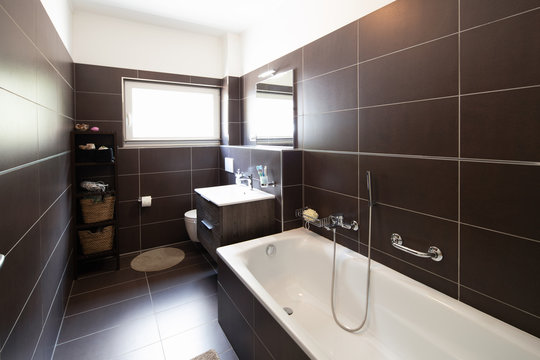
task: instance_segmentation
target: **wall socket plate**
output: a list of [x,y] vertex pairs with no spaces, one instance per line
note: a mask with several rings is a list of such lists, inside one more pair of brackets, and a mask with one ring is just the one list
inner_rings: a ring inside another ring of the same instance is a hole
[[234,173],[234,158],[229,157],[225,157],[225,171],[230,173]]

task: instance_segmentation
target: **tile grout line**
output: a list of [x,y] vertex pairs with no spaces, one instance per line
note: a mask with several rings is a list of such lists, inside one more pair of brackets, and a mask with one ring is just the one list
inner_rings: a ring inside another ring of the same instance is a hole
[[64,323],[65,315],[67,311],[70,301],[71,297],[71,293],[72,293],[75,281],[72,281],[72,282],[69,295],[64,310],[62,318],[58,332],[56,336],[55,343],[51,357],[51,360],[54,358],[54,355],[56,351],[57,346],[59,345],[58,342],[61,331]]
[[461,0],[458,0],[458,47],[457,51],[458,61],[458,109],[458,150],[457,177],[457,285],[458,283],[457,292],[457,299],[460,300],[461,296],[461,292],[460,288],[461,282],[461,228],[460,224],[461,218],[461,149]]
[[152,315],[154,319],[158,333],[159,338],[164,359],[166,359],[165,350],[164,350],[162,338],[160,329],[158,321],[156,315],[155,307],[152,295],[152,292],[149,283],[148,276],[147,272],[144,272],[149,296],[150,296],[150,300],[152,309]]

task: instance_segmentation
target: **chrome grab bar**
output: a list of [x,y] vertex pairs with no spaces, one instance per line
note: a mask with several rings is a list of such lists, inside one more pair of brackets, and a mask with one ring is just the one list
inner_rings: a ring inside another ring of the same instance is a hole
[[430,258],[434,261],[440,261],[443,259],[443,255],[440,249],[434,246],[430,246],[427,252],[421,252],[407,247],[403,245],[403,241],[400,235],[394,232],[391,236],[391,242],[394,247],[405,252],[419,257],[426,258]]
[[5,259],[5,256],[2,254],[0,254],[0,269],[1,269]]

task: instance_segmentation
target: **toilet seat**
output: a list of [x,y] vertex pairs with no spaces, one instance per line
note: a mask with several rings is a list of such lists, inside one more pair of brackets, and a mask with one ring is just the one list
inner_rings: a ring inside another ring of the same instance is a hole
[[194,210],[190,210],[186,212],[185,211],[184,217],[190,219],[197,219],[197,213],[196,209],[192,209]]

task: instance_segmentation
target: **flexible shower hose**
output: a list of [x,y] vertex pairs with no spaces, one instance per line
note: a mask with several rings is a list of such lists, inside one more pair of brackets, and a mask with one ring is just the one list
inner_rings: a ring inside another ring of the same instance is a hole
[[335,284],[336,262],[336,229],[334,228],[332,229],[333,233],[333,254],[332,275],[331,288],[332,292],[331,297],[331,304],[332,314],[335,321],[341,328],[349,332],[354,333],[360,331],[364,326],[366,322],[368,313],[368,304],[370,285],[370,275],[371,253],[371,236],[372,210],[373,204],[371,200],[369,203],[369,214],[368,237],[368,260],[366,280],[365,305],[365,309],[363,319],[361,323],[356,327],[352,328],[345,325],[340,322],[336,315],[334,300],[335,300]]

